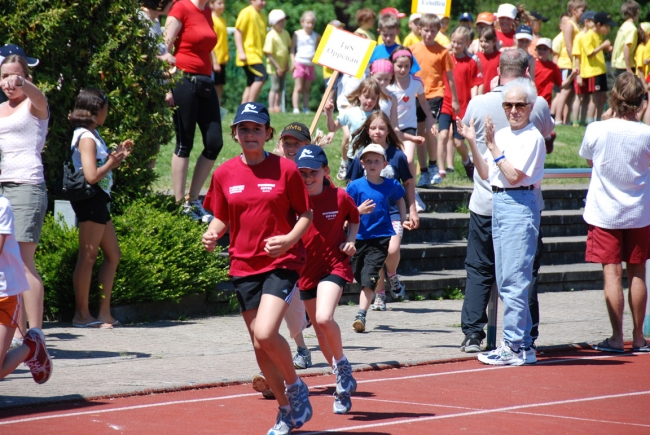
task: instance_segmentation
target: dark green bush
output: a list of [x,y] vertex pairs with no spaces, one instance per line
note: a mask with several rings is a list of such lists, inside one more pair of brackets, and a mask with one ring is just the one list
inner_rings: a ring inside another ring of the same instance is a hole
[[[213,290],[217,283],[227,279],[227,260],[216,252],[208,253],[202,248],[201,239],[205,227],[180,214],[171,197],[156,195],[140,199],[125,207],[123,215],[113,217],[122,255],[115,281],[112,298],[113,306],[155,301],[178,301],[182,296]],[[49,319],[70,320],[74,312],[74,294],[72,284],[72,277],[78,253],[78,229],[64,227],[57,223],[52,215],[48,215],[36,256],[36,264],[44,282],[46,315]],[[93,282],[91,286],[92,303],[96,304],[100,294],[96,280],[96,274],[102,259],[101,254],[95,267]]]
[[128,138],[132,138],[136,145],[132,156],[115,172],[114,205],[118,208],[148,189],[154,178],[154,172],[147,165],[157,154],[159,145],[168,143],[171,139],[173,131],[169,110],[164,102],[166,88],[162,65],[155,57],[157,51],[156,42],[149,37],[148,28],[137,18],[138,0],[1,0],[0,5],[0,43],[17,43],[30,55],[40,59],[40,64],[33,69],[34,81],[48,98],[51,115],[46,146],[43,156],[47,184],[51,188],[69,148],[72,134],[66,115],[72,110],[76,96],[81,88],[91,86],[107,90],[109,97],[109,114],[101,133],[109,146]]

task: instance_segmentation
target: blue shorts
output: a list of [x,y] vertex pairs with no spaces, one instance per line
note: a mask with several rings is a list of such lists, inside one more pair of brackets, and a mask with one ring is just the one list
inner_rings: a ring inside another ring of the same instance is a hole
[[452,115],[442,113],[440,116],[438,126],[439,124],[439,131],[448,130],[453,125],[453,136],[455,139],[464,140],[465,138],[457,132],[457,126],[455,121],[452,117]]

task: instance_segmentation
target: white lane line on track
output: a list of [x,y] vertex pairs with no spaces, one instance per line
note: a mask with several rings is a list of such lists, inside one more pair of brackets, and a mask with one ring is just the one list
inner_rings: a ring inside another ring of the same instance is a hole
[[580,398],[549,402],[544,402],[522,405],[465,412],[460,413],[418,418],[403,419],[398,421],[377,423],[363,425],[351,426],[305,433],[304,435],[313,435],[327,433],[342,432],[381,427],[398,425],[453,418],[473,416],[498,412],[509,412],[514,410],[548,406],[560,405],[572,403],[578,403],[599,400],[616,399],[616,398],[646,395],[650,395],[650,390],[644,391],[628,393]]
[[[246,393],[242,394],[198,399],[191,399],[121,407],[101,410],[72,412],[68,413],[25,418],[5,421],[0,421],[0,426],[21,423],[69,417],[100,414],[113,412],[125,411],[175,405],[243,398],[246,397],[259,396],[259,393]],[[427,374],[365,380],[358,381],[358,383],[374,383],[390,381],[398,381],[438,376],[462,374],[502,369],[516,369],[516,367],[508,366],[491,366],[480,368]],[[590,357],[562,358],[547,360],[536,364],[540,365],[584,360],[603,359],[635,355],[647,355],[649,354],[630,354],[602,355]],[[330,383],[310,387],[310,389],[333,387],[336,384]]]
[[601,423],[621,425],[627,425],[632,426],[645,427],[650,428],[650,425],[645,424],[615,421],[585,418],[568,416],[564,416],[552,414],[547,414],[528,412],[523,412],[511,411],[508,413],[530,416],[550,417],[553,418],[566,419],[582,421],[589,422]]
[[[398,405],[406,405],[441,408],[447,408],[472,411],[479,411],[483,410],[480,408],[457,406],[434,403],[425,403],[401,401],[371,398],[355,397],[355,401],[367,401],[387,403]],[[512,414],[536,416],[576,420],[588,422],[605,423],[610,424],[625,425],[643,427],[650,427],[650,425],[645,424],[595,419],[567,416],[552,414],[546,414],[530,412],[512,411],[508,411],[508,413]]]

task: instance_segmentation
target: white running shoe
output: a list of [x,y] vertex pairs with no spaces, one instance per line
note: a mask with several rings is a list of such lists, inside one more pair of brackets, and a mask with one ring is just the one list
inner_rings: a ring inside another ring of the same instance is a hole
[[426,210],[426,205],[421,198],[418,192],[415,193],[416,206],[416,210],[418,213],[427,211]]
[[386,305],[385,300],[386,296],[383,294],[379,294],[379,293],[375,295],[375,299],[373,304],[371,305],[371,309],[375,311],[386,311]]
[[507,365],[520,366],[525,364],[523,346],[516,352],[503,340],[498,348],[488,353],[480,353],[477,357],[480,362],[491,365]]

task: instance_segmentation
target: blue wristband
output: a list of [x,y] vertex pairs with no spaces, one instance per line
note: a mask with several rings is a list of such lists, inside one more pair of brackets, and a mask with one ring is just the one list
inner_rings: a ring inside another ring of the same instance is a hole
[[494,160],[495,163],[497,163],[502,160],[505,159],[505,155],[503,154],[495,159]]

